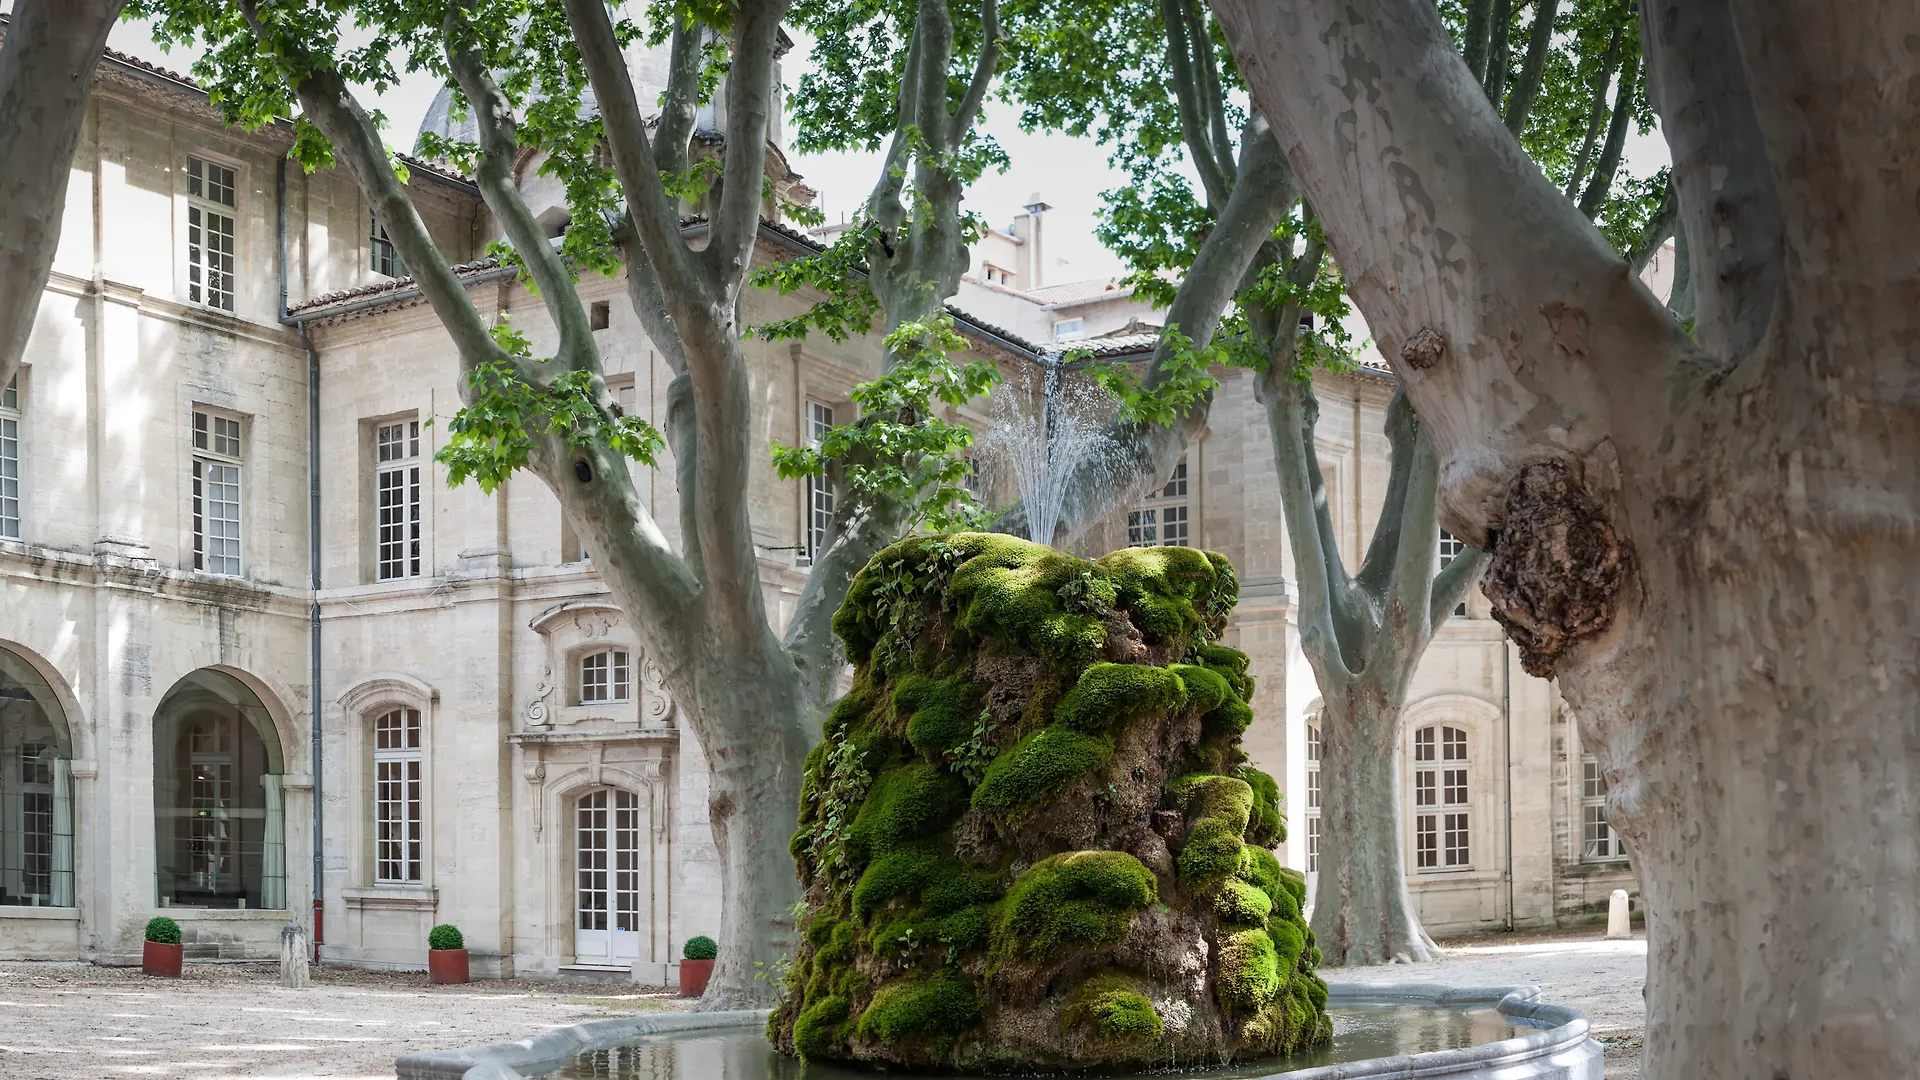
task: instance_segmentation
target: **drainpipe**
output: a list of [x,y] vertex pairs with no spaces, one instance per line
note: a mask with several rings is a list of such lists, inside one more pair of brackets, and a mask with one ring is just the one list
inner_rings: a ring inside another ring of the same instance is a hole
[[283,156],[277,165],[277,229],[279,249],[279,317],[282,324],[294,323],[306,353],[308,365],[309,570],[310,586],[309,634],[310,688],[310,762],[312,786],[313,907],[312,926],[313,962],[318,965],[323,938],[324,882],[322,773],[323,749],[321,723],[321,650],[320,607],[317,596],[320,585],[320,496],[318,355],[303,323],[288,319],[287,159]]
[[1515,893],[1513,851],[1513,804],[1511,736],[1511,641],[1503,637],[1502,647],[1503,663],[1502,715],[1503,723],[1503,755],[1505,759],[1505,807],[1506,813],[1505,854],[1507,887],[1506,930],[1510,932],[1515,929]]

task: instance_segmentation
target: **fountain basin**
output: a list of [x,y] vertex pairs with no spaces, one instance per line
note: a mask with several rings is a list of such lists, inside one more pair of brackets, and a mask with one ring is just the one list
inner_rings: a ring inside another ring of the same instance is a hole
[[[1229,1076],[1250,1080],[1356,1080],[1379,1077],[1460,1078],[1464,1080],[1602,1080],[1602,1050],[1588,1035],[1588,1021],[1576,1010],[1540,1002],[1538,986],[1459,988],[1430,984],[1379,985],[1329,982],[1329,1010],[1342,1006],[1383,1006],[1419,1009],[1457,1026],[1449,1017],[1473,1014],[1480,1030],[1491,1030],[1489,1020],[1511,1035],[1475,1045],[1296,1067],[1271,1062],[1274,1071],[1244,1065],[1225,1072],[1194,1071],[1195,1076]],[[406,1055],[395,1062],[398,1080],[523,1080],[555,1072],[584,1055],[657,1037],[671,1039],[732,1033],[758,1037],[767,1015],[763,1011],[642,1015],[596,1021],[555,1029],[519,1042]],[[709,1062],[674,1071],[675,1080],[722,1080]],[[760,1080],[773,1074],[729,1075],[724,1080]],[[790,1074],[803,1080],[813,1072],[794,1068]],[[833,1070],[827,1076],[859,1075]],[[1336,1026],[1336,1048],[1342,1036]]]

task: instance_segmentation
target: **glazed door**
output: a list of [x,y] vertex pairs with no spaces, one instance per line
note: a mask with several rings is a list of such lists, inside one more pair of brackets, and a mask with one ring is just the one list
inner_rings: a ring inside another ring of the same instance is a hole
[[643,880],[639,849],[644,829],[638,797],[629,791],[604,789],[580,798],[576,810],[576,904],[575,963],[599,965],[630,965],[638,956],[644,929],[640,926],[640,891]]

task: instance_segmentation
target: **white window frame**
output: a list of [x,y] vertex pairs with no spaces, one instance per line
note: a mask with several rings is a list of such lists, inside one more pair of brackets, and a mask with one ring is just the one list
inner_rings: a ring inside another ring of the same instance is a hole
[[1424,874],[1468,871],[1472,869],[1471,793],[1469,741],[1466,728],[1449,723],[1437,723],[1421,727],[1414,732],[1413,751],[1414,862],[1416,871]]
[[[189,154],[186,169],[186,273],[188,303],[207,308],[231,312],[236,308],[240,248],[238,194],[241,187],[241,167],[203,154]],[[225,238],[225,250],[216,243],[209,258],[208,235]],[[218,227],[224,223],[224,234]]]
[[[1444,529],[1438,531],[1437,554],[1437,568],[1442,570],[1467,549],[1466,542],[1453,536]],[[1468,606],[1464,599],[1454,608],[1453,615],[1459,617],[1469,616]]]
[[[836,507],[835,491],[830,480],[824,476],[808,476],[803,479],[802,495],[803,561],[809,565],[823,553]],[[835,406],[808,398],[804,405],[803,419],[807,447],[819,447],[827,432],[835,425]]]
[[1129,547],[1193,546],[1189,473],[1187,456],[1183,454],[1163,485],[1151,492],[1127,514],[1127,543]]
[[[245,425],[241,417],[210,408],[194,406],[190,423],[190,443],[192,450],[190,486],[193,570],[223,576],[239,577],[245,574],[245,490],[244,459]],[[231,522],[232,537],[215,535],[208,530],[210,524]],[[213,517],[214,503],[231,507],[232,518]],[[214,551],[215,544],[231,540],[232,552]],[[229,486],[231,499],[214,499]]]
[[1614,863],[1626,861],[1628,857],[1623,838],[1605,820],[1608,784],[1594,755],[1582,755],[1581,760],[1581,861],[1593,863]]
[[377,217],[369,209],[369,270],[393,280],[408,276],[403,263],[385,228],[380,224]]
[[575,662],[577,702],[581,705],[627,704],[632,701],[632,672],[631,654],[625,649],[609,648],[589,651],[581,654]]
[[18,373],[0,392],[0,540],[20,540],[22,536],[23,502],[23,473],[21,449],[21,432],[24,420],[19,385]]
[[418,885],[424,881],[425,829],[424,728],[420,710],[403,704],[376,712],[372,721],[373,761],[374,881],[382,885]]
[[1053,324],[1053,334],[1056,339],[1062,339],[1072,336],[1077,336],[1084,333],[1084,318],[1077,317],[1059,321]]
[[1323,736],[1321,724],[1316,720],[1310,720],[1306,727],[1305,770],[1305,817],[1307,828],[1306,873],[1317,874],[1321,829],[1322,798],[1321,763]]
[[422,474],[420,421],[412,418],[376,423],[374,436],[375,460],[375,568],[377,581],[389,581],[417,577],[422,575]]

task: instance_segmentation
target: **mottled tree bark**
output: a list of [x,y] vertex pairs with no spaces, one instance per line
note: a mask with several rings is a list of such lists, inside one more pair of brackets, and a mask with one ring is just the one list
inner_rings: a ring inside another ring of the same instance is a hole
[[1442,461],[1440,520],[1451,532],[1492,548],[1486,588],[1531,673],[1557,677],[1611,783],[1609,819],[1629,841],[1651,913],[1646,1074],[1663,1080],[1810,1076],[1907,1077],[1920,1053],[1920,834],[1920,610],[1913,571],[1920,448],[1920,275],[1910,238],[1920,234],[1920,99],[1913,96],[1920,11],[1908,2],[1644,4],[1648,60],[1670,140],[1702,338],[1692,341],[1513,141],[1455,53],[1429,3],[1392,0],[1361,10],[1337,0],[1216,3],[1257,105],[1273,120],[1363,311],[1416,404]]
[[94,71],[125,0],[17,0],[0,43],[0,171],[0,343],[0,388],[14,378],[30,335],[59,241],[72,163],[94,81]]

